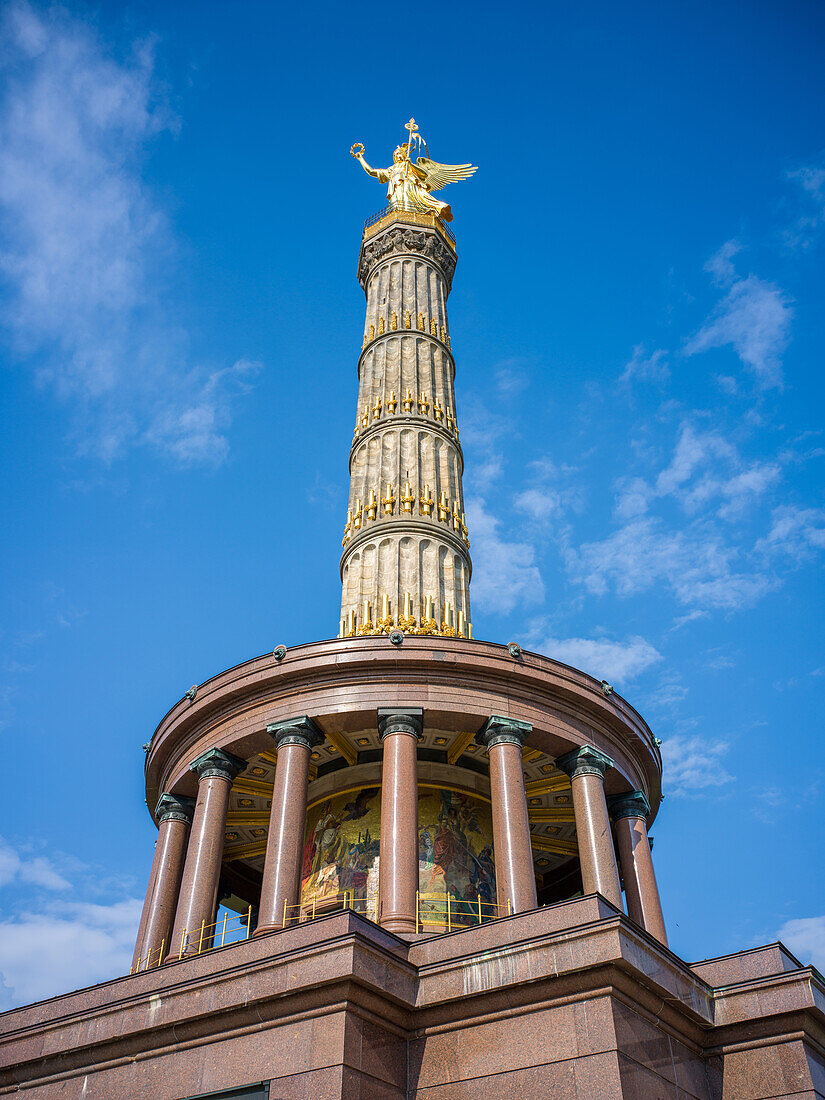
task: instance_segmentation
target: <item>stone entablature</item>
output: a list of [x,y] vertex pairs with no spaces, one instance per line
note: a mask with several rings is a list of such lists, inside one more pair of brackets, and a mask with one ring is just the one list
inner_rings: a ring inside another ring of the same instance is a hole
[[248,760],[273,748],[266,726],[302,714],[310,715],[326,734],[343,737],[358,751],[357,737],[375,726],[375,705],[421,706],[428,727],[472,735],[507,702],[507,716],[532,724],[527,746],[544,752],[553,760],[578,746],[591,745],[608,755],[616,764],[604,777],[607,795],[643,790],[651,808],[651,824],[661,800],[661,755],[649,727],[631,705],[615,692],[607,697],[597,679],[544,656],[523,650],[518,658],[511,657],[506,646],[482,641],[409,637],[397,648],[385,636],[315,642],[290,648],[282,661],[268,654],[226,670],[200,685],[195,700],[181,699],[162,720],[152,738],[146,759],[147,804],[154,807],[163,791],[192,796],[197,787],[188,765],[201,753],[217,746]]

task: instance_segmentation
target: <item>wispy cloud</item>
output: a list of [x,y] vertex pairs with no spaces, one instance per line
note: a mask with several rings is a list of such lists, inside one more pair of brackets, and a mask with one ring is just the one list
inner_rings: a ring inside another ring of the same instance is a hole
[[549,636],[539,643],[538,650],[548,656],[586,672],[600,679],[606,679],[617,684],[628,683],[649,668],[662,660],[662,656],[653,645],[640,636],[634,636],[622,641],[598,638],[575,637],[562,639]]
[[20,2],[8,8],[2,22],[5,58],[0,107],[0,268],[9,293],[3,319],[17,358],[68,405],[78,449],[110,460],[131,446],[146,445],[182,464],[222,462],[228,450],[227,430],[234,398],[248,388],[255,366],[244,360],[225,368],[192,363],[187,333],[173,317],[169,300],[176,245],[169,221],[143,178],[144,161],[152,142],[179,125],[160,95],[151,42],[136,42],[128,56],[118,60],[90,26],[57,7],[42,12]]
[[130,882],[108,875],[62,852],[36,850],[31,844],[15,845],[0,837],[0,880],[5,918],[0,925],[0,1011],[128,972],[142,901],[128,896]]
[[811,963],[821,970],[825,970],[825,915],[806,918],[798,918],[787,921],[777,930],[776,937],[795,955],[804,963]]
[[142,904],[138,899],[130,898],[107,905],[74,902],[0,922],[0,1010],[42,999],[128,973]]
[[472,540],[473,569],[472,598],[487,610],[505,614],[521,604],[533,608],[544,601],[544,584],[536,560],[535,550],[531,543],[505,540],[499,533],[500,521],[487,509],[483,499],[477,498],[466,501],[467,520]]
[[516,357],[501,362],[495,370],[495,378],[496,386],[500,394],[505,397],[516,396],[524,390],[529,383],[529,377],[528,370],[529,362],[526,358]]
[[775,509],[772,514],[770,531],[757,543],[757,550],[768,555],[780,554],[797,564],[810,560],[815,553],[825,549],[825,510],[814,508],[802,508],[792,505],[784,505]]
[[825,165],[820,163],[802,166],[787,173],[787,178],[797,183],[801,189],[807,207],[786,232],[786,240],[792,246],[809,247],[818,235],[825,223]]
[[16,882],[42,888],[51,891],[61,891],[71,889],[71,884],[58,870],[53,862],[45,857],[27,854],[18,850],[0,838],[0,888],[10,885]]
[[737,242],[729,242],[705,265],[717,284],[729,289],[695,335],[686,343],[685,352],[688,356],[731,345],[742,363],[753,374],[760,388],[781,388],[783,382],[782,355],[788,343],[793,313],[789,298],[782,289],[752,274],[738,277],[731,258],[740,250]]
[[622,596],[630,596],[664,584],[680,603],[702,609],[731,609],[751,605],[775,587],[776,581],[769,575],[758,571],[748,572],[737,570],[736,563],[741,553],[736,546],[727,544],[713,531],[696,527],[686,530],[668,530],[659,518],[645,517],[630,522],[604,540],[583,545],[576,551],[568,551],[567,562],[572,575],[594,594],[605,594],[611,586]]
[[[574,547],[568,542],[564,554],[570,576],[592,593],[602,595],[612,589],[626,597],[663,585],[691,611],[674,625],[681,626],[711,609],[733,609],[752,605],[783,582],[779,567],[783,559],[800,562],[825,549],[825,511],[782,505],[773,509],[767,535],[749,534],[755,517],[764,531],[765,513],[783,480],[788,455],[768,460],[747,458],[722,430],[700,428],[690,421],[682,421],[670,456],[662,467],[647,477],[627,476],[618,479],[615,486],[614,515],[619,527],[606,537]],[[674,504],[686,519],[681,520],[670,504]]]
[[528,469],[531,483],[528,488],[516,494],[513,502],[516,510],[527,516],[536,524],[543,525],[551,521],[559,522],[568,510],[578,511],[582,506],[582,489],[572,478],[576,471],[573,467],[565,465],[560,466],[547,457],[529,462]]
[[648,355],[643,344],[638,344],[633,349],[632,357],[625,366],[623,372],[619,378],[620,383],[642,382],[646,381],[659,382],[665,382],[670,376],[670,371],[667,361],[667,351],[658,348]]
[[696,736],[676,735],[665,739],[662,744],[663,770],[667,791],[678,796],[697,795],[708,788],[725,786],[735,778],[725,770],[723,760],[730,746],[724,741]]

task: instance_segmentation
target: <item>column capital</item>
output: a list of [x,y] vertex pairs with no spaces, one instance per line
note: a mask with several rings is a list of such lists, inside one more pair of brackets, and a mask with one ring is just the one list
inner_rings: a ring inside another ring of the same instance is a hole
[[231,753],[217,748],[213,748],[203,753],[190,764],[189,769],[197,774],[199,781],[209,777],[218,777],[227,779],[231,781],[247,767],[247,761]]
[[325,736],[313,720],[306,715],[302,715],[295,718],[267,725],[267,731],[273,738],[278,749],[287,745],[300,745],[309,750],[323,742]]
[[585,745],[571,751],[556,759],[556,766],[572,779],[582,775],[593,774],[603,778],[607,770],[615,766],[615,762],[608,756],[591,745]]
[[158,825],[165,821],[174,820],[179,820],[191,825],[195,804],[195,800],[189,797],[167,793],[163,793],[156,804],[155,815]]
[[390,734],[402,733],[412,735],[418,742],[423,736],[423,708],[378,708],[378,728],[381,741]]
[[646,821],[650,813],[650,807],[647,799],[642,791],[638,790],[613,796],[608,799],[608,806],[611,818],[615,822],[623,818],[640,818]]
[[533,727],[530,723],[492,714],[486,721],[475,737],[475,741],[489,751],[494,745],[506,743],[518,744],[522,748]]

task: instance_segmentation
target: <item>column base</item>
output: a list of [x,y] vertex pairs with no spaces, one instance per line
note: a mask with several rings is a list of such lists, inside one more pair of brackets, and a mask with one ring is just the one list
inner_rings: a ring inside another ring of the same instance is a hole
[[264,925],[258,925],[252,933],[251,939],[257,938],[265,934],[281,930],[288,927],[297,921],[288,919],[285,924],[280,923],[276,923]]
[[379,921],[380,927],[392,933],[416,933],[416,920],[407,916],[397,915],[383,918]]

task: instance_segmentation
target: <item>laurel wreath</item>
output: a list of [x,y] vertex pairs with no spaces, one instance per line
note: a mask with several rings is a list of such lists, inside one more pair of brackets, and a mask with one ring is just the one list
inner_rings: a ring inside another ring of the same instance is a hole
[[350,153],[354,158],[361,156],[363,156],[365,149],[364,145],[360,142],[356,142],[351,146]]

